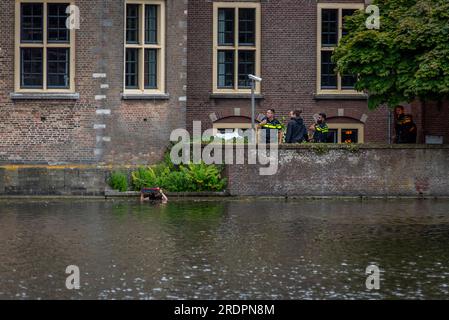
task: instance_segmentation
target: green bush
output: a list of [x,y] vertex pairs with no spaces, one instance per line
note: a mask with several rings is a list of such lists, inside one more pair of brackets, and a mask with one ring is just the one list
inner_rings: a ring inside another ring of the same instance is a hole
[[162,179],[161,184],[162,188],[172,192],[183,192],[190,191],[190,185],[189,181],[184,173],[180,171],[172,171]]
[[227,180],[221,177],[222,167],[214,165],[206,165],[205,163],[174,167],[171,169],[169,165],[164,163],[150,167],[142,167],[132,173],[132,183],[134,190],[138,191],[143,188],[160,187],[168,191],[175,192],[189,192],[212,191],[221,191],[225,189]]
[[128,190],[128,182],[126,174],[119,172],[115,171],[114,173],[113,171],[109,179],[109,184],[111,188],[115,190],[119,190],[120,192],[124,192]]
[[131,176],[133,189],[137,191],[139,191],[143,188],[148,188],[156,186],[158,183],[158,176],[155,171],[152,167],[139,167],[137,171],[132,172]]
[[132,187],[134,191],[139,191],[143,188],[159,187],[170,192],[189,192],[212,191],[223,191],[226,187],[226,179],[222,178],[221,173],[225,167],[214,165],[207,165],[203,162],[199,164],[181,165],[177,165],[173,164],[170,158],[170,147],[165,154],[162,162],[156,165],[145,167],[141,167],[131,173]]
[[186,177],[189,183],[189,191],[221,191],[225,189],[226,185],[226,179],[221,177],[221,171],[224,169],[220,166],[212,165],[207,165],[203,162],[200,164],[190,164],[186,166],[181,166],[180,170]]

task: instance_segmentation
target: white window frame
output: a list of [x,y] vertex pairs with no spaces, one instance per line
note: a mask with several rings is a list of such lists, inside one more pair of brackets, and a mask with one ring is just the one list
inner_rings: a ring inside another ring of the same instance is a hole
[[[259,2],[214,2],[213,5],[213,93],[223,94],[247,94],[251,93],[251,89],[238,89],[238,50],[255,50],[255,72],[257,76],[261,75],[261,6]],[[256,25],[255,46],[239,46],[238,29],[239,19],[238,12],[240,8],[254,8],[256,11]],[[234,37],[234,46],[218,46],[218,11],[223,8],[232,8],[236,10],[235,18]],[[219,50],[234,50],[234,88],[218,88],[218,60],[217,56]],[[260,94],[261,90],[261,86],[259,82],[256,83],[255,93]]]
[[322,47],[322,9],[338,9],[338,42],[342,36],[343,25],[342,27],[342,10],[348,9],[363,10],[365,6],[363,3],[318,3],[317,6],[317,78],[316,89],[318,94],[353,94],[364,95],[364,93],[349,89],[342,89],[342,85],[341,76],[338,72],[337,77],[337,89],[321,89],[321,51],[333,51],[336,47]]
[[[75,30],[73,29],[69,30],[69,43],[48,43],[47,34],[48,33],[47,26],[47,4],[52,3],[67,3],[72,6],[76,3],[72,0],[15,0],[15,63],[14,67],[15,71],[15,92],[20,93],[75,93],[75,52]],[[70,65],[69,68],[69,88],[48,88],[47,83],[48,70],[47,69],[47,48],[69,48],[70,59],[69,60]],[[43,43],[21,43],[21,3],[43,3]],[[43,48],[43,88],[21,88],[21,48]]]
[[[124,49],[123,54],[124,58],[123,67],[123,93],[128,94],[157,95],[166,93],[165,75],[166,73],[166,7],[166,1],[156,0],[126,0],[124,8]],[[158,44],[145,44],[145,11],[141,9],[147,5],[158,5],[158,36],[157,34]],[[139,16],[139,43],[135,44],[128,44],[126,40],[126,29],[127,5],[129,4],[135,4],[140,5]],[[126,89],[126,49],[129,48],[138,49],[139,62],[138,65],[138,89]],[[157,60],[157,89],[145,89],[145,72],[145,63],[145,49],[158,49]]]

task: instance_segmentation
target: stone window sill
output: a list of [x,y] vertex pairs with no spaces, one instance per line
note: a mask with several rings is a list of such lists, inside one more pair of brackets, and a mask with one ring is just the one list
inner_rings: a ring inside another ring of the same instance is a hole
[[[211,100],[212,99],[251,99],[251,94],[247,93],[214,93],[210,95]],[[258,99],[263,99],[263,95],[259,94],[255,94],[255,98]]]
[[168,94],[132,94],[123,93],[122,92],[121,97],[123,100],[168,100],[170,99],[170,95]]
[[50,93],[46,92],[40,93],[24,93],[12,92],[14,93],[10,93],[10,98],[13,100],[78,100],[80,97],[79,93]]
[[321,93],[319,94],[314,94],[314,99],[317,100],[367,100],[369,97],[365,94],[343,94],[325,93]]

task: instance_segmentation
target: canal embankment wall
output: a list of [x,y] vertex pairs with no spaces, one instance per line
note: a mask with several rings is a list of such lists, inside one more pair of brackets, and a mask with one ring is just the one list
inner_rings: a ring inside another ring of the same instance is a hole
[[258,196],[307,196],[314,197],[331,196],[400,197],[449,197],[449,146],[408,145],[313,145],[311,146],[281,146],[279,150],[279,166],[276,175],[260,175],[260,165],[240,165],[228,166],[229,192],[233,195]]
[[[259,164],[241,164],[227,165],[225,171],[228,181],[227,194],[233,196],[339,197],[449,197],[449,146],[410,145],[280,145],[278,152],[278,164],[275,175],[261,175],[260,169],[268,166]],[[31,195],[54,196],[104,196],[107,189],[107,181],[111,171],[118,170],[130,172],[136,167],[124,165],[119,166],[70,164],[51,165],[47,164],[0,164],[0,196],[27,196]],[[245,146],[238,146],[235,148],[248,148]]]

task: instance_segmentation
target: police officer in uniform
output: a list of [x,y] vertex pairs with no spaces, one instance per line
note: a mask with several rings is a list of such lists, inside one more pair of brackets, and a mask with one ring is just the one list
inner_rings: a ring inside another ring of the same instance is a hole
[[281,131],[282,129],[282,125],[275,117],[275,110],[273,109],[268,109],[266,113],[266,115],[262,120],[259,125],[263,130],[262,132],[263,134],[262,140],[265,136],[265,140],[268,145],[270,143],[271,135],[272,133],[276,135],[273,138],[273,142],[279,142],[280,129]]
[[417,139],[417,128],[412,116],[408,114],[405,114],[403,106],[397,106],[395,109],[395,130],[396,136],[395,142],[398,144],[411,144],[416,143]]
[[328,126],[326,122],[327,117],[325,113],[320,113],[318,116],[316,123],[312,125],[309,129],[313,132],[313,142],[318,143],[327,143],[328,141],[328,136],[329,130]]

